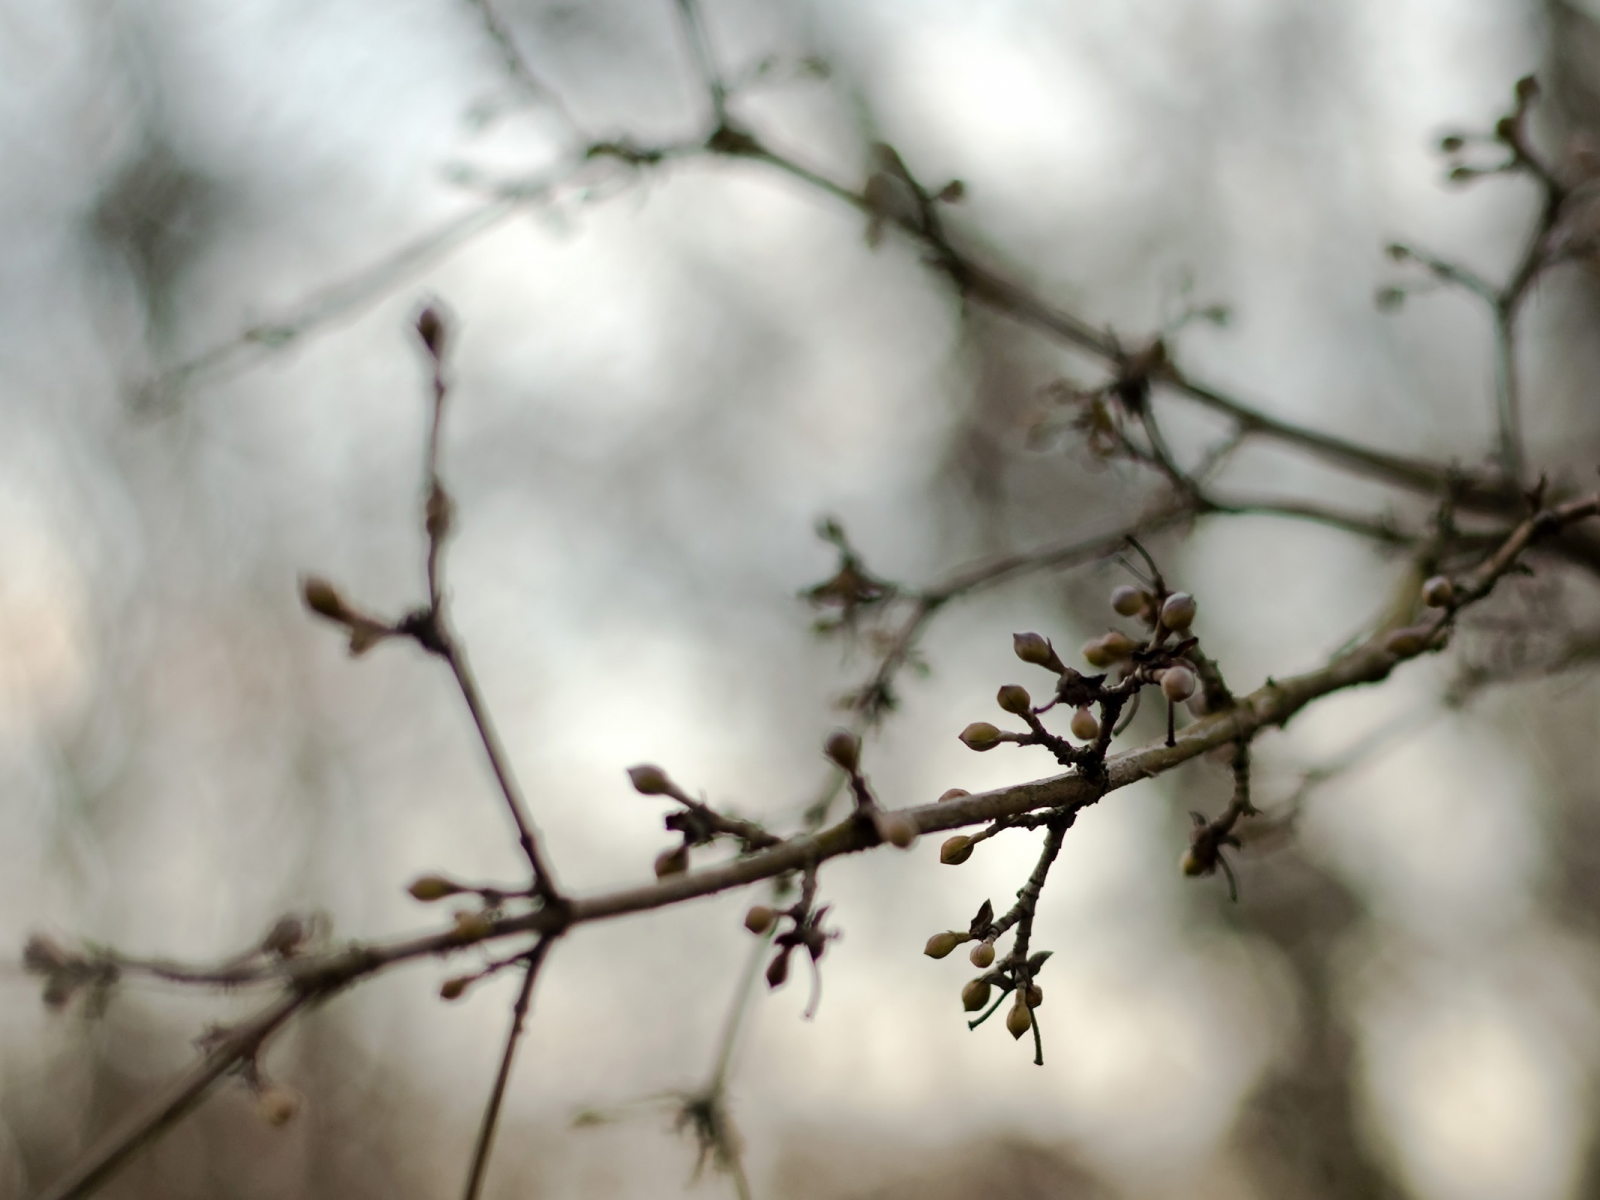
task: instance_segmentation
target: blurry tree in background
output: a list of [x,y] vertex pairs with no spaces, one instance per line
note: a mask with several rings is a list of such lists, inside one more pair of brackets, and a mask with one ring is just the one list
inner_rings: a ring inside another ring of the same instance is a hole
[[1594,267],[1600,238],[1600,13],[1587,4],[1045,3],[447,0],[234,3],[211,11],[155,0],[0,6],[5,405],[0,410],[0,935],[22,948],[0,1039],[0,1196],[654,1196],[689,1191],[769,1197],[1572,1196],[1597,1187],[1593,1084],[1600,1061],[1599,548]]

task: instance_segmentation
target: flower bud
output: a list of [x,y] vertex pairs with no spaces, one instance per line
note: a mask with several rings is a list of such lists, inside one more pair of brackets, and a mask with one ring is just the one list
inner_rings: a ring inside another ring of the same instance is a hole
[[1420,654],[1426,646],[1427,629],[1415,627],[1394,630],[1385,641],[1385,649],[1390,653],[1401,658],[1408,658]]
[[970,952],[969,957],[972,965],[980,969],[986,969],[993,964],[995,957],[995,951],[992,941],[986,940],[978,943]]
[[938,798],[938,802],[946,802],[951,801],[969,796],[970,792],[965,789],[959,788],[949,788]]
[[979,1011],[986,1007],[989,1001],[991,993],[991,985],[981,978],[972,980],[965,985],[961,993],[961,997],[964,1011],[969,1012]]
[[986,722],[972,722],[964,730],[958,737],[969,749],[979,752],[983,752],[993,749],[1001,743],[1001,731],[993,725]]
[[1069,726],[1071,733],[1080,740],[1091,741],[1097,738],[1100,733],[1100,724],[1088,706],[1080,706],[1075,711]]
[[967,861],[973,853],[972,839],[966,835],[955,835],[946,840],[940,847],[940,862],[946,865],[959,865]]
[[417,332],[430,356],[436,359],[440,357],[442,353],[445,334],[445,325],[440,313],[430,304],[418,314],[415,326]]
[[970,939],[969,935],[956,931],[945,931],[931,936],[926,943],[924,952],[929,958],[942,959],[952,953],[956,947]]
[[449,879],[439,875],[426,875],[413,881],[408,888],[409,894],[417,901],[429,903],[461,893],[464,889]]
[[769,987],[774,989],[781,986],[787,979],[789,964],[789,959],[792,947],[784,946],[769,965],[765,973],[765,977]]
[[744,925],[750,932],[759,936],[767,933],[776,922],[777,914],[772,908],[762,905],[756,905],[749,909],[744,919]]
[[1112,630],[1101,637],[1085,643],[1082,652],[1085,659],[1091,666],[1106,667],[1130,658],[1140,644],[1120,631]]
[[1112,665],[1115,660],[1107,647],[1103,638],[1096,638],[1085,642],[1081,649],[1082,658],[1092,667],[1102,668]]
[[1024,998],[1019,991],[1006,1019],[1006,1027],[1015,1039],[1019,1039],[1031,1030],[1032,1019]]
[[654,861],[654,871],[657,878],[662,879],[685,872],[689,865],[689,854],[687,845],[681,844],[661,852]]
[[300,1100],[297,1094],[287,1088],[275,1084],[262,1089],[257,1098],[257,1109],[263,1120],[269,1125],[275,1128],[284,1126],[296,1115],[300,1107]]
[[454,931],[456,937],[464,941],[478,941],[488,936],[494,927],[490,918],[486,913],[463,910],[453,913]]
[[906,849],[914,844],[920,832],[916,820],[904,811],[887,812],[880,809],[873,812],[872,818],[875,829],[880,839],[901,849]]
[[1427,580],[1422,586],[1421,596],[1425,605],[1436,608],[1446,608],[1454,601],[1454,587],[1450,580],[1443,576],[1436,576]]
[[1161,672],[1160,681],[1163,694],[1170,702],[1177,703],[1188,699],[1196,692],[1197,680],[1192,671],[1182,666],[1172,666]]
[[1197,877],[1206,873],[1205,866],[1191,848],[1187,848],[1181,855],[1179,864],[1181,873],[1187,877]]
[[1191,594],[1178,592],[1168,596],[1161,609],[1161,621],[1167,628],[1180,633],[1189,629],[1196,615],[1196,603]]
[[1146,598],[1143,592],[1127,584],[1114,588],[1110,595],[1110,604],[1114,611],[1120,615],[1130,617],[1138,615],[1145,606]]
[[997,692],[997,703],[1002,710],[1019,716],[1031,713],[1032,709],[1031,697],[1026,689],[1018,685],[1004,685]]
[[824,752],[827,757],[842,769],[848,772],[854,772],[859,765],[860,745],[859,739],[847,730],[839,729],[829,735],[824,746]]
[[439,993],[440,997],[447,1001],[453,1001],[462,997],[473,980],[473,976],[459,976],[447,980],[440,986]]
[[310,611],[329,620],[344,621],[347,617],[348,611],[342,598],[336,589],[326,580],[313,575],[302,580],[302,594],[304,602]]
[[1540,92],[1540,87],[1535,76],[1529,75],[1521,78],[1516,82],[1515,93],[1518,100],[1523,103],[1528,103],[1537,98]]
[[1026,1002],[1029,1009],[1036,1009],[1042,1004],[1043,996],[1042,988],[1035,984],[1030,984],[1027,990]]
[[1014,633],[1013,642],[1014,652],[1019,659],[1030,664],[1042,666],[1050,666],[1055,655],[1047,639],[1035,632]]
[[654,795],[667,793],[672,786],[669,777],[660,767],[650,764],[641,764],[627,769],[630,780],[636,791],[645,795]]

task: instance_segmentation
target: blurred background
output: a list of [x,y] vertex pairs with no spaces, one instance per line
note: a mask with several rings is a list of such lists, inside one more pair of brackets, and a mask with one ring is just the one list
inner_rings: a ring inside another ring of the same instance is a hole
[[[246,948],[285,911],[325,913],[336,938],[393,935],[438,921],[403,891],[423,871],[515,880],[517,852],[461,702],[438,664],[390,646],[357,661],[298,605],[297,579],[312,571],[386,613],[420,600],[425,369],[408,324],[426,296],[453,314],[444,472],[460,504],[448,565],[457,621],[565,885],[579,893],[648,879],[664,806],[629,789],[624,767],[652,760],[713,801],[788,830],[829,778],[818,748],[871,650],[817,637],[799,593],[835,568],[814,521],[835,514],[877,574],[921,585],[985,555],[1115,526],[1155,495],[1150,478],[1026,436],[1045,387],[1094,373],[1001,317],[965,309],[901,238],[869,248],[861,215],[760,165],[696,158],[641,170],[571,160],[592,139],[687,142],[706,132],[707,102],[672,0],[499,0],[523,74],[470,0],[9,0],[0,7],[0,363],[0,945],[36,932],[205,961]],[[1006,834],[957,872],[938,866],[936,842],[830,863],[820,886],[839,930],[812,1021],[803,980],[751,1004],[733,1055],[728,1098],[758,1198],[1298,1196],[1532,1200],[1594,1193],[1600,946],[1599,688],[1583,670],[1442,704],[1470,646],[1319,706],[1259,743],[1256,797],[1290,832],[1238,859],[1242,896],[1177,874],[1191,808],[1220,811],[1228,776],[1212,762],[1116,794],[1072,829],[1040,909],[1045,1067],[995,1026],[963,1028],[964,962],[925,959],[923,940],[1011,897],[1033,866],[1039,834]],[[1042,294],[1137,341],[1195,304],[1228,304],[1233,320],[1174,335],[1185,367],[1278,415],[1391,448],[1478,464],[1492,436],[1489,321],[1468,298],[1439,292],[1378,312],[1397,236],[1499,276],[1517,257],[1538,199],[1522,180],[1446,186],[1436,141],[1452,128],[1489,129],[1530,70],[1547,83],[1536,130],[1551,148],[1600,123],[1600,8],[1529,0],[1122,0],[1118,3],[706,0],[706,28],[743,120],[797,159],[858,185],[873,141],[890,141],[922,180],[966,183],[947,219],[962,243]],[[486,1195],[508,1197],[732,1196],[674,1120],[674,1098],[705,1083],[751,947],[739,894],[584,929],[555,948],[539,985]],[[236,1083],[105,1190],[115,1197],[434,1197],[458,1190],[508,1019],[509,979],[444,1005],[436,985],[460,967],[421,962],[332,1001],[275,1043],[266,1065],[306,1106],[279,1131]],[[20,968],[0,977],[0,1197],[46,1184],[108,1120],[188,1062],[204,1025],[248,1011],[251,999],[127,982],[104,1013],[47,1010]],[[1383,609],[1404,568],[1346,533],[1243,517],[1151,541],[1170,579],[1199,596],[1199,631],[1237,689],[1320,664]],[[1104,629],[1115,566],[1033,578],[952,606],[935,622],[865,765],[890,806],[1051,774],[1036,750],[973,756],[953,736],[1023,674],[1008,635],[1035,628],[1068,645]],[[1594,284],[1574,269],[1541,288],[1522,344],[1532,461],[1581,480],[1600,454]],[[1429,506],[1272,448],[1247,446],[1226,482],[1421,521]],[[1514,603],[1592,613],[1593,589],[1540,582]],[[1162,400],[1170,438],[1192,454],[1219,426]],[[1314,789],[1305,772],[1354,763]]]

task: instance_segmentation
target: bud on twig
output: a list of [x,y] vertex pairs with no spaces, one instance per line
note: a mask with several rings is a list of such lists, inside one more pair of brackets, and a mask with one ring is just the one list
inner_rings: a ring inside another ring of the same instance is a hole
[[407,890],[413,898],[421,902],[431,903],[467,890],[445,877],[438,875],[427,875],[414,880]]
[[972,980],[964,986],[961,995],[964,1011],[971,1012],[979,1011],[987,1006],[991,992],[991,985],[981,978]]
[[689,854],[687,845],[681,844],[675,847],[665,850],[656,857],[654,864],[654,871],[657,878],[662,879],[685,872],[689,865]]
[[997,703],[1002,710],[1019,716],[1031,713],[1032,709],[1031,697],[1024,687],[1017,685],[1004,685],[997,692]]
[[1161,621],[1167,628],[1180,633],[1187,631],[1192,624],[1196,614],[1196,603],[1191,594],[1178,592],[1169,596],[1163,604],[1161,612]]
[[418,315],[415,326],[417,332],[430,356],[437,360],[442,356],[446,331],[442,315],[431,305],[427,305]]
[[959,865],[967,861],[973,853],[972,839],[966,835],[954,835],[946,840],[940,847],[940,862],[946,865]]
[[824,752],[827,757],[842,769],[848,772],[853,772],[859,767],[860,745],[859,739],[848,730],[838,729],[828,736],[824,746]]
[[941,803],[951,801],[969,796],[970,792],[965,789],[959,788],[949,788],[937,800]]
[[1120,615],[1130,617],[1138,615],[1145,606],[1148,599],[1142,591],[1129,585],[1115,587],[1110,595],[1110,604],[1114,611]]
[[872,820],[876,831],[880,839],[901,849],[906,849],[913,845],[920,831],[915,820],[906,812],[887,812],[877,808],[872,814]]
[[1069,725],[1072,735],[1084,741],[1091,741],[1098,737],[1100,732],[1100,724],[1091,711],[1087,706],[1081,706],[1076,709]]
[[650,764],[641,764],[627,769],[630,780],[636,791],[645,795],[667,794],[672,786],[669,777],[660,767]]
[[1032,1019],[1023,994],[1018,990],[1015,1001],[1006,1018],[1006,1028],[1012,1035],[1014,1039],[1019,1039],[1030,1031]]
[[993,725],[986,722],[973,722],[964,729],[959,738],[969,749],[979,752],[983,752],[993,749],[1001,743],[1001,731]]
[[1187,667],[1173,666],[1162,672],[1160,681],[1163,694],[1170,702],[1177,703],[1187,700],[1195,693],[1197,686],[1196,677]]
[[1013,640],[1013,648],[1016,656],[1025,662],[1060,672],[1063,666],[1047,639],[1035,632],[1014,633]]
[[980,969],[986,969],[993,964],[995,957],[995,951],[992,941],[985,940],[979,943],[970,951],[969,956],[972,965]]
[[1421,597],[1425,605],[1436,608],[1449,607],[1455,598],[1454,587],[1450,580],[1443,576],[1433,576],[1422,585]]
[[348,620],[349,612],[341,596],[331,583],[321,577],[309,576],[302,581],[302,596],[305,604],[310,611],[329,620],[343,623]]
[[945,931],[931,936],[926,943],[924,952],[929,958],[940,959],[948,956],[961,944],[970,939],[969,935],[956,931]]
[[749,909],[744,919],[744,925],[750,932],[759,936],[767,933],[773,926],[777,918],[776,912],[768,906],[756,905]]

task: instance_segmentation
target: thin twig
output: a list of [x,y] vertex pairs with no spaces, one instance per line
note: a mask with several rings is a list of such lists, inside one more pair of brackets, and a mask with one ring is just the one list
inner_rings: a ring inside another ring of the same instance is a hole
[[481,1122],[462,1200],[477,1200],[483,1183],[516,1050],[523,1033],[534,987],[542,964],[554,940],[553,936],[544,936],[528,954],[520,990],[512,1010],[512,1020],[496,1077]]

